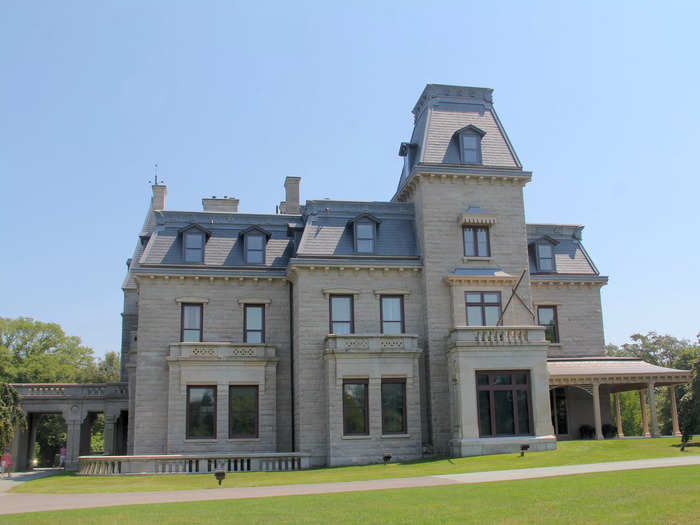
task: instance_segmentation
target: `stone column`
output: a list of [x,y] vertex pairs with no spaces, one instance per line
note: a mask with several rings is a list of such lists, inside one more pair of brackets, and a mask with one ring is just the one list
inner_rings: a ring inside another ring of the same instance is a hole
[[118,417],[112,414],[104,413],[104,455],[109,456],[115,454],[115,424]]
[[652,437],[659,437],[660,433],[658,423],[657,412],[657,408],[655,394],[654,383],[650,382],[648,386],[649,404],[651,424],[651,433]]
[[80,419],[67,419],[66,448],[65,470],[70,471],[74,471],[78,469],[78,461],[80,445],[81,429],[81,423]]
[[617,391],[614,395],[615,401],[616,418],[617,430],[617,438],[623,438],[624,436],[622,425],[621,417],[621,413],[619,393]]
[[646,411],[646,403],[644,395],[644,390],[639,390],[642,425],[642,433],[643,437],[650,437]]
[[593,399],[594,419],[595,427],[596,439],[600,440],[604,439],[602,432],[601,413],[600,408],[599,385],[598,383],[592,383]]
[[667,388],[669,389],[671,404],[672,430],[673,436],[681,436],[679,426],[676,397],[675,385],[671,385]]

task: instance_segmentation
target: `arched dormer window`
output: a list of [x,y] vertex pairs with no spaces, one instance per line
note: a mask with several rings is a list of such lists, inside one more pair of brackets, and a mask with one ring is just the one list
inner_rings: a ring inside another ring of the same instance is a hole
[[354,252],[361,254],[374,254],[376,249],[377,229],[381,221],[377,218],[367,213],[362,213],[349,222],[350,225],[353,230],[354,244]]
[[486,132],[470,124],[456,132],[457,140],[460,156],[460,162],[463,164],[482,164],[481,141]]
[[204,249],[206,242],[211,235],[210,231],[197,224],[191,224],[181,229],[177,232],[181,235],[182,239],[183,259],[185,263],[200,264],[204,263]]
[[555,257],[554,256],[553,247],[560,242],[546,235],[536,240],[531,245],[532,249],[534,252],[534,257],[538,273],[552,273],[556,271]]
[[265,264],[266,244],[271,235],[268,231],[258,226],[252,226],[239,233],[243,238],[243,247],[245,264],[254,264],[261,265]]

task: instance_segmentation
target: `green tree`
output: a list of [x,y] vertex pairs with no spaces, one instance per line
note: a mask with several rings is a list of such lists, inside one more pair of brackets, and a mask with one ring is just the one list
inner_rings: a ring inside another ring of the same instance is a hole
[[679,423],[682,434],[691,436],[700,433],[700,358],[694,362],[692,381],[689,388],[680,401],[679,405]]
[[18,393],[10,384],[4,383],[0,383],[0,454],[2,454],[10,445],[17,430],[25,430],[27,425],[25,415],[20,405],[20,399]]

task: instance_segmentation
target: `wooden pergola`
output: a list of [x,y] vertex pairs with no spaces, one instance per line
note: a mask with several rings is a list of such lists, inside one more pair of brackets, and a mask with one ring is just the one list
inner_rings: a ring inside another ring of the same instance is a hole
[[[658,425],[655,387],[669,387],[673,435],[680,436],[675,389],[675,385],[687,383],[691,380],[691,371],[660,367],[636,358],[618,357],[589,357],[587,358],[548,358],[549,382],[550,388],[570,386],[574,386],[584,389],[592,395],[596,439],[603,439],[600,408],[600,398],[599,391],[600,385],[606,385],[615,396],[615,408],[618,437],[624,437],[621,420],[619,392],[639,390],[643,432],[644,437],[658,437],[660,434]],[[647,391],[651,420],[651,433],[646,410],[645,390]]]

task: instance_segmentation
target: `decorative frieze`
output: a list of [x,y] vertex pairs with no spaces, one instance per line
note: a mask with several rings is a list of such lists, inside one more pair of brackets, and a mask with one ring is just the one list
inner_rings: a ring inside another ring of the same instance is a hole
[[182,342],[170,344],[170,355],[169,360],[174,361],[246,360],[267,360],[276,358],[276,347],[272,345],[261,344],[219,342],[211,342],[195,343]]
[[371,353],[375,352],[379,353],[387,351],[393,351],[419,352],[421,351],[418,347],[418,336],[409,334],[329,334],[326,338],[326,353],[365,352]]

